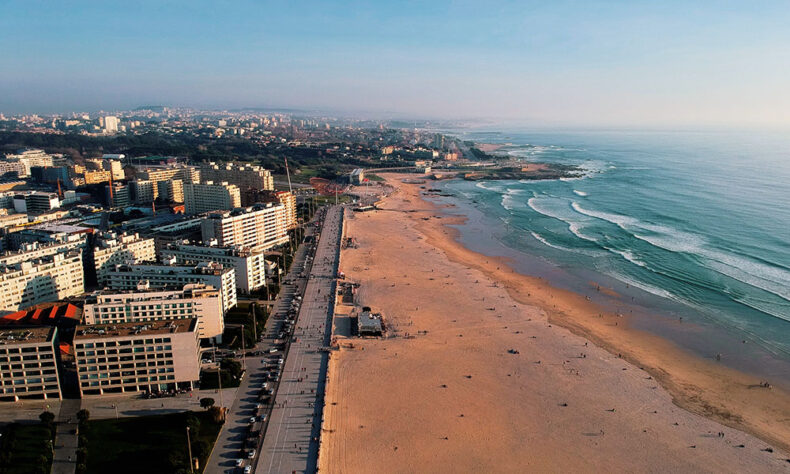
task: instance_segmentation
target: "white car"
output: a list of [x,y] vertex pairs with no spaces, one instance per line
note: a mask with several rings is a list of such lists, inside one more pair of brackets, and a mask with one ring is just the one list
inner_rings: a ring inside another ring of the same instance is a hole
[[241,467],[243,465],[244,461],[244,459],[240,458],[236,460],[236,465],[237,467]]
[[255,417],[252,417],[249,419],[249,423],[252,424],[256,422],[256,418]]
[[249,465],[244,468],[244,473],[247,474],[251,474],[252,470],[252,466]]
[[248,452],[248,457],[249,459],[253,459],[255,457],[256,451],[257,450],[253,449]]

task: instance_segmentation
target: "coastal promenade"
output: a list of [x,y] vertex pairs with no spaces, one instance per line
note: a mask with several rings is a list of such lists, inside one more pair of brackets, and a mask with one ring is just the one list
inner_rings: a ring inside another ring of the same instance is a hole
[[328,356],[321,348],[328,345],[333,314],[335,289],[343,222],[343,207],[333,206],[327,211],[298,319],[286,361],[282,379],[274,400],[274,406],[265,435],[262,451],[255,469],[255,473],[268,473],[315,472],[317,467],[324,387]]

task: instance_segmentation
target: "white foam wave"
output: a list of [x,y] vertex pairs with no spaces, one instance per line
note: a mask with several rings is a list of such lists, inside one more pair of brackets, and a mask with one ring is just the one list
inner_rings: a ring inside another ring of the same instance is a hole
[[571,233],[580,238],[592,242],[597,242],[597,239],[586,235],[581,232],[579,224],[574,222],[569,222],[568,226]]
[[574,188],[573,193],[575,194],[582,197],[587,197],[588,195],[588,193],[579,190],[575,190]]
[[635,280],[618,273],[614,273],[609,275],[629,285],[640,289],[649,293],[676,301],[684,302],[685,304],[686,301],[670,292],[661,288],[652,286],[640,281]]
[[646,264],[638,259],[631,251],[627,250],[623,251],[606,247],[606,249],[621,256],[626,260],[638,266],[642,267],[646,267]]
[[[629,232],[635,237],[652,245],[673,252],[684,253],[702,257],[706,266],[711,269],[748,285],[770,292],[786,300],[790,300],[790,272],[779,268],[730,253],[710,248],[706,240],[699,236],[691,233],[679,231],[670,227],[646,223],[632,217],[592,210],[582,208],[578,203],[574,202],[570,206],[579,213],[612,223]],[[641,231],[649,231],[653,235],[648,235]]]
[[564,247],[553,244],[549,242],[544,238],[538,234],[532,231],[530,231],[530,233],[534,238],[542,243],[547,246],[553,248],[560,250],[568,251],[570,249],[568,249]]

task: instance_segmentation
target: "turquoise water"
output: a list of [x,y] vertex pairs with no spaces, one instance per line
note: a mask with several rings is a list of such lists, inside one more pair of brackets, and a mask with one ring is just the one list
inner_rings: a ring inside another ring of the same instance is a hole
[[[790,135],[734,133],[534,132],[450,131],[463,139],[491,143],[510,143],[499,151],[527,161],[539,161],[578,165],[586,171],[578,180],[450,182],[444,188],[456,195],[461,213],[479,212],[476,232],[465,232],[464,240],[481,245],[481,229],[486,228],[488,237],[512,250],[539,257],[551,268],[561,269],[563,285],[582,289],[591,278],[614,282],[648,313],[660,314],[691,323],[682,330],[675,327],[656,332],[670,334],[685,346],[704,354],[717,338],[728,342],[715,350],[733,353],[731,358],[790,361]],[[732,343],[754,343],[747,349],[728,347]],[[770,373],[787,375],[781,368]],[[651,328],[650,320],[641,324]]]

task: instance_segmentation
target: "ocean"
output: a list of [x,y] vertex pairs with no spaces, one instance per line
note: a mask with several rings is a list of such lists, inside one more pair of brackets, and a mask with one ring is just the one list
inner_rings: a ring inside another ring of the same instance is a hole
[[[737,132],[527,132],[487,130],[447,130],[443,132],[480,143],[507,144],[497,151],[522,160],[578,165],[584,172],[580,178],[538,181],[447,181],[440,186],[454,196],[438,199],[455,206],[451,212],[468,217],[467,224],[460,226],[462,242],[477,252],[510,257],[520,272],[548,278],[557,286],[587,294],[596,301],[618,311],[632,313],[634,326],[668,338],[683,348],[707,358],[721,357],[721,362],[790,386],[790,134]],[[613,288],[621,297],[616,299],[595,291],[591,282]]]

